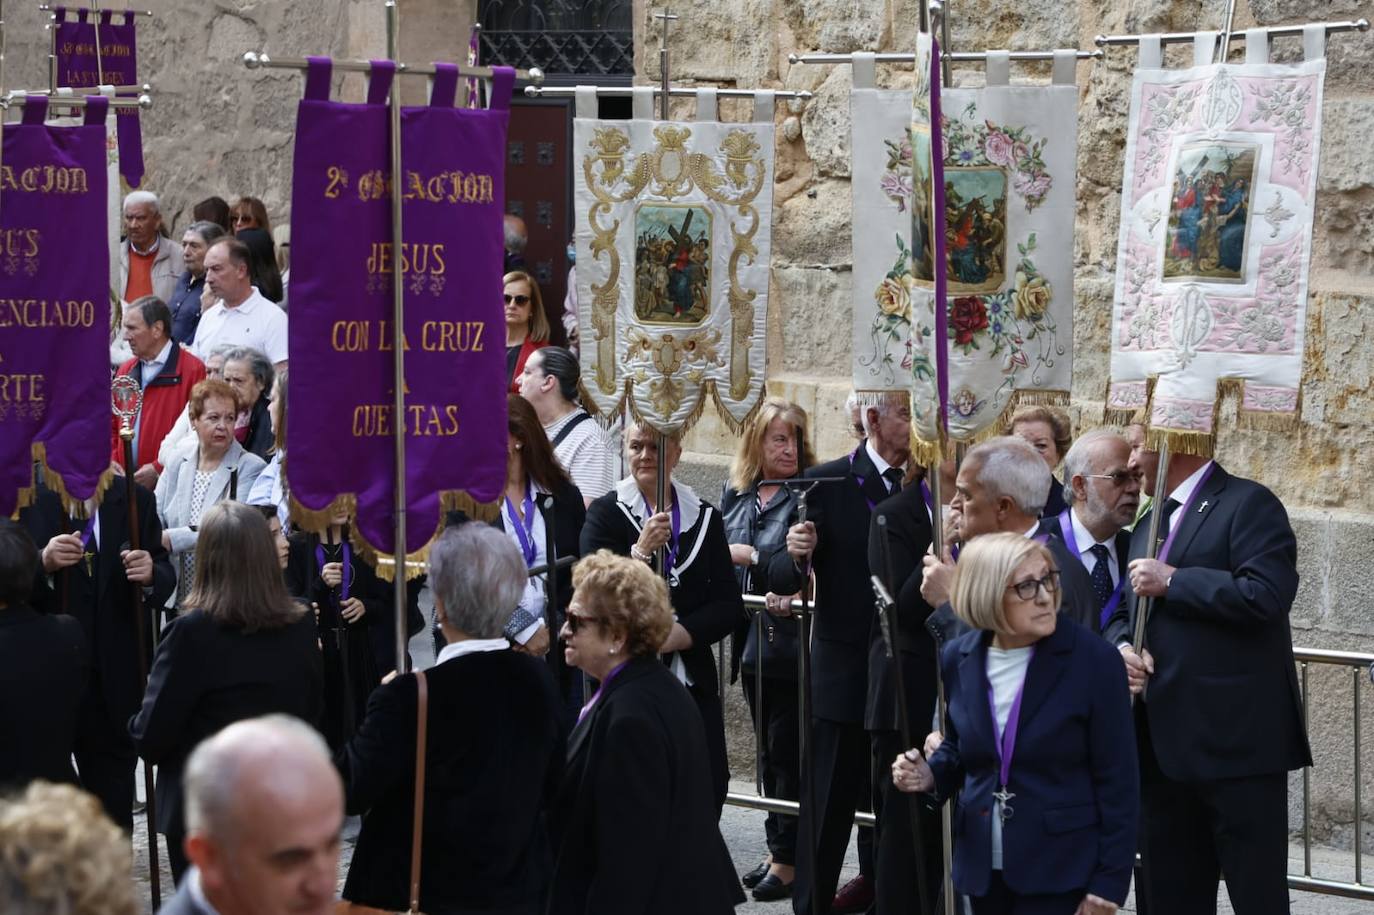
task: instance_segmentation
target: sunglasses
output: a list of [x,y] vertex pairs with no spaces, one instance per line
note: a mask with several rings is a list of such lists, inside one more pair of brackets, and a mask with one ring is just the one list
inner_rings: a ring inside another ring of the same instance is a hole
[[583,627],[590,624],[599,624],[602,622],[601,618],[582,614],[570,609],[566,614],[565,621],[569,633],[575,634]]
[[1052,569],[1047,575],[1039,579],[1031,579],[1018,582],[1008,586],[1008,590],[1014,590],[1019,598],[1024,601],[1028,601],[1034,599],[1038,591],[1043,588],[1047,594],[1052,596],[1059,591],[1060,583],[1060,572]]
[[526,295],[517,295],[513,296],[508,294],[503,294],[503,297],[505,304],[510,304],[513,302],[518,305],[522,306],[528,304],[530,301],[530,296]]

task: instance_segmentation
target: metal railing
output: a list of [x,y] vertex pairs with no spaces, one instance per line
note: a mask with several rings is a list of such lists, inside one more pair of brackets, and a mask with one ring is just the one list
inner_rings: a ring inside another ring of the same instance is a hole
[[[1363,806],[1361,793],[1363,772],[1361,715],[1362,711],[1361,692],[1374,682],[1374,653],[1314,649],[1294,646],[1293,653],[1299,672],[1304,727],[1310,719],[1309,668],[1313,665],[1344,667],[1350,671],[1352,702],[1352,730],[1354,795],[1353,802],[1353,831],[1354,881],[1350,882],[1312,875],[1311,766],[1302,769],[1302,835],[1303,873],[1287,875],[1289,888],[1305,892],[1374,902],[1374,885],[1363,883]],[[756,772],[757,795],[729,792],[725,802],[732,806],[798,817],[800,802],[766,796]],[[727,662],[725,645],[724,640],[717,645],[720,696],[723,704],[726,698]],[[750,625],[757,625],[757,614],[765,608],[765,598],[744,594],[745,609],[756,616]],[[876,820],[872,813],[858,812],[853,819],[857,826],[874,826]],[[794,616],[805,611],[802,602],[794,599],[790,605]],[[756,708],[754,718],[757,741],[758,722],[762,719],[761,709]],[[809,651],[809,645],[799,644],[800,651]],[[761,689],[757,694],[759,704],[763,701]],[[805,729],[810,722],[799,722]]]

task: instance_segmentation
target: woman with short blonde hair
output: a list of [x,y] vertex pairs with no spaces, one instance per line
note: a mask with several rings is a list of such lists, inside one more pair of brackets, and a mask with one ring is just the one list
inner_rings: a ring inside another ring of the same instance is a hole
[[[602,549],[582,558],[573,571],[574,592],[561,633],[566,661],[600,683],[570,736],[562,780],[549,816],[556,859],[547,912],[551,915],[615,912],[660,915],[728,915],[742,898],[719,827],[707,738],[694,697],[657,655],[674,624],[668,586],[645,563]],[[671,850],[664,849],[664,837],[671,837]]]
[[1112,915],[1126,899],[1134,861],[1139,799],[1139,780],[1130,699],[1120,657],[1109,643],[1059,612],[1059,572],[1044,544],[1010,532],[973,537],[961,553],[950,599],[956,614],[976,628],[947,643],[941,661],[949,704],[943,733],[927,737],[928,761],[913,747],[897,757],[892,766],[894,785],[906,792],[938,791],[943,798],[961,790],[953,862],[954,888],[971,898],[974,915],[1002,915],[1031,910],[1049,915]]

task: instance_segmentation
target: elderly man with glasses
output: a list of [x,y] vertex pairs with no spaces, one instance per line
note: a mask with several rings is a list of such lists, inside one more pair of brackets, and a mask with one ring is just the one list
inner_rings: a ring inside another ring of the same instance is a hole
[[1139,506],[1142,486],[1139,469],[1129,467],[1131,444],[1114,429],[1103,428],[1081,435],[1064,457],[1064,500],[1069,507],[1058,514],[1044,519],[1040,526],[1040,533],[1058,536],[1089,573],[1099,613],[1096,627],[1099,632],[1127,595],[1129,586],[1124,584],[1132,524]]

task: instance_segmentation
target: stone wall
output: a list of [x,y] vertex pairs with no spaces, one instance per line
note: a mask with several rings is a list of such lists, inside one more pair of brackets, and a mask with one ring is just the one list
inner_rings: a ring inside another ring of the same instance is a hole
[[[1232,471],[1261,480],[1276,490],[1288,505],[1299,536],[1302,585],[1292,617],[1296,645],[1374,651],[1374,606],[1363,570],[1374,567],[1374,450],[1370,448],[1374,401],[1370,386],[1374,352],[1365,339],[1374,322],[1374,131],[1374,35],[1353,33],[1330,39],[1309,310],[1302,424],[1294,434],[1235,429],[1234,412],[1223,411],[1218,458]],[[817,454],[829,458],[850,447],[841,406],[849,388],[851,276],[849,67],[789,65],[788,52],[909,51],[914,40],[917,0],[849,0],[845,2],[715,0],[708,11],[686,11],[674,34],[674,82],[811,90],[816,96],[805,105],[779,106],[768,352],[769,389],[802,403],[815,417]],[[1079,65],[1080,115],[1077,195],[1075,357],[1072,410],[1082,429],[1100,424],[1110,351],[1107,330],[1111,309],[1129,90],[1136,50],[1117,46],[1101,60]],[[1097,35],[1219,28],[1225,3],[1084,0],[1063,4],[1031,4],[994,0],[957,0],[946,4],[951,13],[951,44],[954,49],[1092,47]],[[1312,668],[1313,806],[1319,836],[1349,842],[1352,816],[1351,672]],[[1368,1],[1239,0],[1234,28],[1370,16]],[[686,442],[692,475],[702,485],[717,488],[736,439],[708,413]],[[660,24],[642,0],[636,6],[638,82],[656,82]],[[879,85],[909,87],[910,67],[879,65]],[[955,85],[980,85],[984,77],[979,66],[955,65]],[[1017,64],[1012,80],[1049,80],[1045,65]],[[1297,38],[1275,43],[1274,60],[1295,59],[1302,53]],[[1362,675],[1365,733],[1374,725],[1369,678]],[[1365,739],[1365,796],[1374,788],[1374,752]],[[1299,823],[1300,782],[1295,779],[1293,823]],[[1192,51],[1181,45],[1168,51],[1169,63]]]

